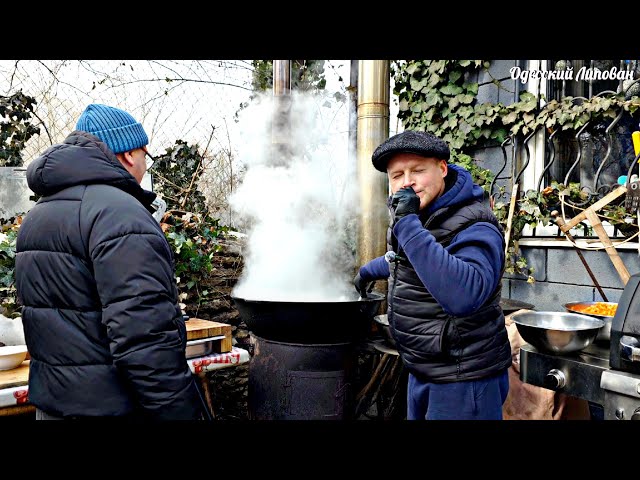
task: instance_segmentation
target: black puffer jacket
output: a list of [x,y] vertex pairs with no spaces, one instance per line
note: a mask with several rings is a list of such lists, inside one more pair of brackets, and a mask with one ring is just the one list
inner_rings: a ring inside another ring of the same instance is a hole
[[142,189],[131,174],[125,170],[112,152],[97,137],[75,130],[62,144],[51,147],[28,166],[27,175],[29,187],[42,197],[24,218],[17,238],[16,285],[19,301],[23,304],[22,317],[27,345],[30,354],[29,401],[50,414],[62,416],[106,416],[139,415],[156,419],[196,419],[200,414],[193,376],[185,360],[186,330],[178,304],[171,250],[160,227],[150,214],[149,205],[155,195]]
[[[499,304],[501,296],[501,282],[484,304],[470,315],[456,316],[447,314],[423,284],[411,264],[404,260],[391,265],[389,281],[388,306],[388,316],[401,358],[410,371],[422,381],[443,383],[479,379],[502,371],[512,364],[511,351],[502,310]],[[440,244],[446,246],[455,234],[476,222],[487,222],[501,228],[492,213],[480,201],[465,205],[440,209],[425,225]],[[390,229],[387,234],[388,246],[392,248],[392,234]]]

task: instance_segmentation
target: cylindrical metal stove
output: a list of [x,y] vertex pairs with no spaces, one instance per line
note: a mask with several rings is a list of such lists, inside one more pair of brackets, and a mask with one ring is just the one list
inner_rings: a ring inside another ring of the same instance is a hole
[[249,366],[248,398],[249,418],[253,420],[349,420],[354,416],[353,381],[357,359],[356,347],[353,342],[329,344],[304,344],[279,342],[252,335],[254,343],[254,353]]

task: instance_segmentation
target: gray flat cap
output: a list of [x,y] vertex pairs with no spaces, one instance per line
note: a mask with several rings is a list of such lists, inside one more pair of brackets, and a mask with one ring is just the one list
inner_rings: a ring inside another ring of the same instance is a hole
[[375,168],[380,171],[386,173],[387,169],[387,164],[392,155],[399,153],[412,153],[429,158],[435,158],[445,160],[450,159],[450,151],[448,145],[441,139],[430,133],[420,131],[406,130],[391,137],[378,146],[372,154],[372,161]]

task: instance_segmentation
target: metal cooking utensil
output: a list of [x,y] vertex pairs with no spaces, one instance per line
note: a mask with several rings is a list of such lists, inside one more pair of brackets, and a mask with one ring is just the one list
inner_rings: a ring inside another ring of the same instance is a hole
[[592,343],[599,331],[605,324],[604,320],[581,314],[566,312],[542,311],[528,311],[513,314],[512,318],[520,334],[525,341],[540,351],[555,354],[562,354],[578,352]]

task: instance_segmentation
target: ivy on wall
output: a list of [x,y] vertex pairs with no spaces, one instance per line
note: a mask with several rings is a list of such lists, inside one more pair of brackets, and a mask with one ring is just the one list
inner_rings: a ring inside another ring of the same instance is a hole
[[154,191],[166,201],[168,210],[179,210],[203,215],[207,214],[206,199],[200,188],[199,180],[204,171],[205,159],[198,145],[190,145],[186,142],[178,139],[173,146],[166,149],[164,153],[156,157],[151,172],[155,178]]
[[24,161],[22,156],[22,152],[27,141],[34,135],[40,133],[40,128],[36,126],[32,123],[32,117],[35,117],[34,111],[35,99],[24,94],[20,90],[12,95],[8,96],[0,96],[0,167],[19,167],[23,165]]
[[10,318],[14,318],[20,316],[16,298],[15,281],[15,273],[16,239],[18,230],[21,223],[22,217],[18,216],[6,220],[0,218],[0,314]]
[[[472,79],[482,70],[490,73],[491,60],[393,60],[390,65],[395,84],[394,91],[399,101],[399,119],[403,122],[404,128],[431,132],[449,143],[451,151],[451,161],[468,169],[473,177],[488,193],[494,176],[493,172],[479,167],[473,158],[473,152],[480,147],[501,145],[508,137],[525,136],[541,128],[550,134],[556,131],[577,131],[588,122],[598,123],[613,120],[623,109],[633,115],[640,106],[640,100],[637,96],[625,97],[625,92],[587,99],[570,97],[546,102],[544,98],[525,91],[520,94],[519,101],[509,105],[498,103],[478,103],[477,98],[479,84]],[[562,200],[571,204],[581,203],[583,209],[598,199],[585,203],[588,198],[578,184],[565,185],[554,182],[541,192],[527,191],[518,201],[512,224],[506,272],[526,275],[533,282],[532,272],[518,249],[518,241],[526,224],[532,227],[551,224],[551,212],[558,209]],[[628,230],[629,214],[621,206],[611,205],[598,211],[613,225]],[[498,219],[506,228],[508,205],[504,202],[495,202],[493,209]],[[494,78],[494,84],[501,86]]]

